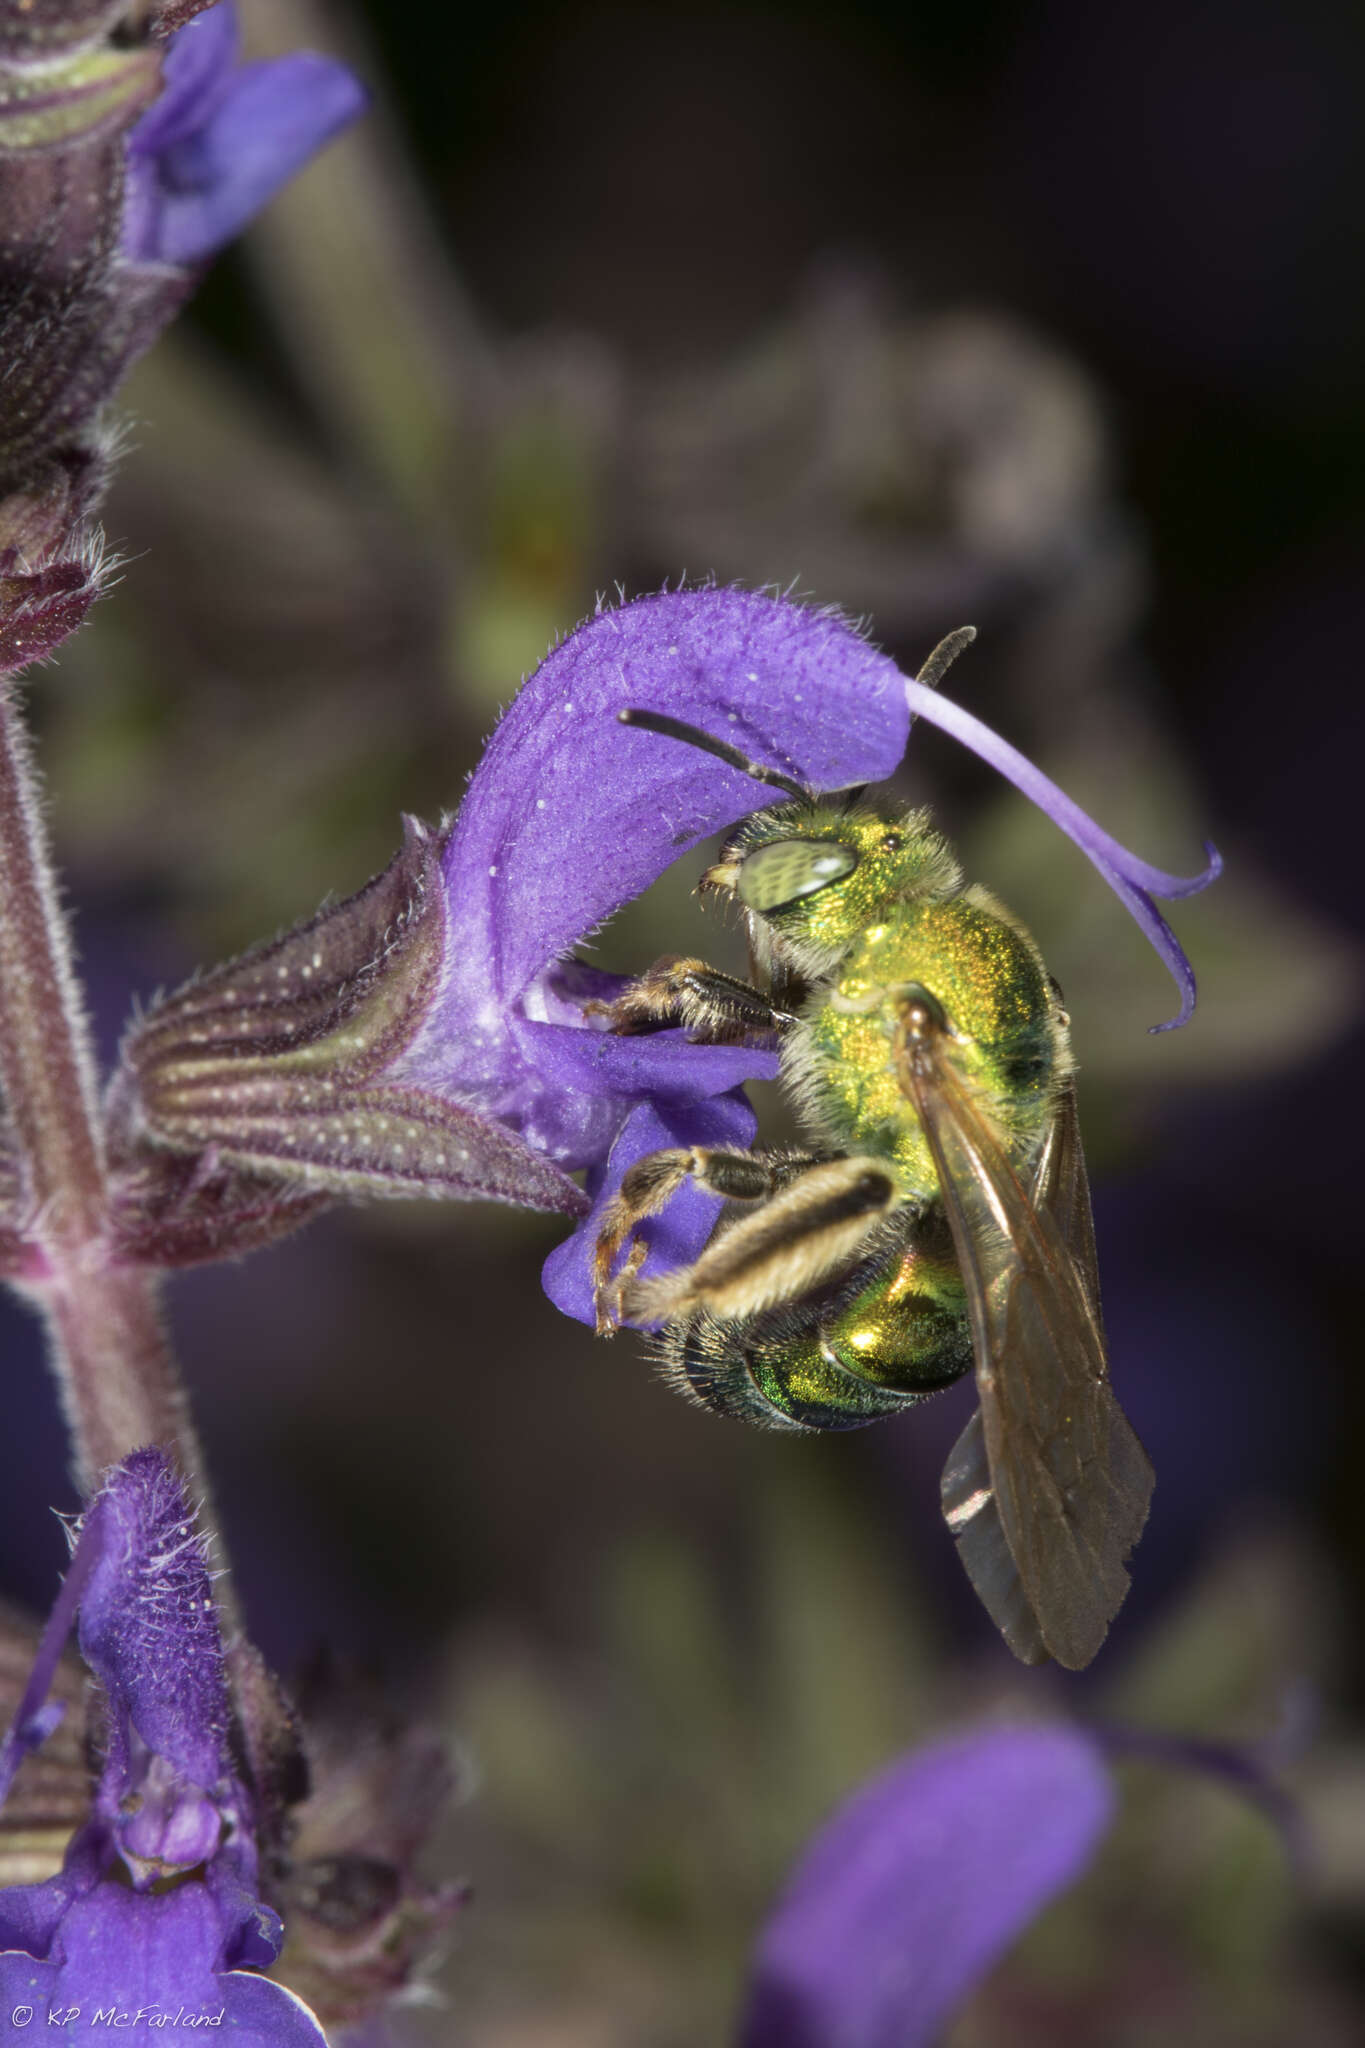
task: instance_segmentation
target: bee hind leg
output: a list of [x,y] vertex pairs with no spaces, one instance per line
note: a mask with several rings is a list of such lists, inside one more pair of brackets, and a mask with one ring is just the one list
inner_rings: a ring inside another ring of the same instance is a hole
[[769,1164],[773,1192],[755,1211],[715,1238],[690,1267],[643,1281],[633,1274],[619,1287],[620,1313],[627,1320],[649,1323],[704,1310],[721,1322],[737,1321],[798,1300],[840,1274],[865,1251],[870,1236],[902,1199],[895,1177],[884,1161],[864,1156],[824,1158]]
[[597,1334],[611,1334],[622,1319],[624,1294],[632,1284],[647,1253],[647,1246],[636,1240],[619,1275],[612,1276],[622,1250],[640,1223],[662,1210],[685,1181],[728,1200],[750,1203],[763,1202],[809,1162],[804,1155],[767,1156],[743,1151],[695,1147],[655,1151],[640,1159],[625,1173],[620,1186],[604,1213],[593,1256]]

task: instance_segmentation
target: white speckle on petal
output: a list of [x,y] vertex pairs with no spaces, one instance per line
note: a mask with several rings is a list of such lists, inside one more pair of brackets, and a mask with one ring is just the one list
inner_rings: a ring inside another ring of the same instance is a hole
[[758,678],[757,674],[750,671],[747,675],[746,679],[751,682],[757,682]]
[[498,868],[496,864],[491,864],[488,869],[488,873],[490,877],[495,877],[498,872]]

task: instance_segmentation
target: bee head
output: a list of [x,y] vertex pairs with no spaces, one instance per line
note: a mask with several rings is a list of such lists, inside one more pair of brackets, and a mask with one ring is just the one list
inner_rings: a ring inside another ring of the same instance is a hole
[[900,898],[951,893],[960,883],[959,869],[942,839],[929,825],[927,812],[904,812],[857,799],[821,799],[777,807],[749,816],[733,836],[718,863],[704,873],[701,887],[730,895],[749,915],[792,941],[808,938],[821,946],[843,947]]
[[960,884],[960,873],[944,841],[928,824],[927,813],[892,810],[862,801],[862,791],[820,798],[785,773],[751,761],[734,745],[664,714],[631,707],[618,713],[621,723],[655,732],[714,755],[765,785],[783,790],[792,800],[749,815],[728,844],[720,861],[702,875],[701,889],[730,895],[756,920],[795,940],[807,935],[821,948],[837,948],[849,941],[889,903],[908,893],[948,894]]

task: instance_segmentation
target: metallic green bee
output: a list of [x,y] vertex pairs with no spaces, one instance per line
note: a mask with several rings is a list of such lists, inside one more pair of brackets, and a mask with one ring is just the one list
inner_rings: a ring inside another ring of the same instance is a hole
[[[926,812],[816,795],[706,734],[656,713],[623,712],[623,720],[706,749],[791,798],[746,819],[701,885],[739,902],[747,918],[755,986],[691,960],[663,960],[610,1007],[613,1029],[640,1032],[682,1024],[698,1039],[730,1042],[754,1030],[779,1034],[782,1077],[810,1140],[809,1149],[746,1152],[697,1148],[655,1152],[632,1166],[604,1217],[595,1255],[599,1331],[625,1323],[662,1326],[653,1342],[668,1379],[703,1406],[774,1428],[813,1430],[855,1427],[927,1397],[975,1367],[979,1406],[950,1455],[942,1480],[942,1507],[973,1585],[1016,1656],[1081,1668],[1094,1657],[1129,1586],[1124,1562],[1146,1523],[1152,1468],[1109,1387],[1086,1173],[1078,1131],[1067,1013],[1031,936],[985,889],[968,885]],[[658,1278],[638,1277],[646,1248],[635,1232],[688,1179],[732,1204],[694,1264]],[[921,679],[936,679],[971,634],[964,631],[936,650]]]

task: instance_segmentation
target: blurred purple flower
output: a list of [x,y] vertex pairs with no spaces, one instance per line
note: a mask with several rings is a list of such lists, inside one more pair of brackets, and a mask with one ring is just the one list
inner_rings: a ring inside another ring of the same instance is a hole
[[1116,1815],[1117,1798],[1110,1762],[1136,1756],[1228,1786],[1261,1811],[1277,1830],[1292,1867],[1303,1867],[1301,1817],[1277,1778],[1295,1738],[1249,1747],[1152,1731],[1053,1722],[977,1730],[926,1745],[887,1769],[843,1804],[807,1848],[757,1939],[739,2048],[931,2048],[961,2005],[1037,1916],[1085,1871]]
[[202,1545],[180,1486],[162,1452],[144,1449],[113,1471],[83,1518],[71,1563],[11,1731],[0,1748],[0,1800],[24,1757],[51,1733],[61,1711],[43,1703],[77,1611],[81,1652],[103,1688],[105,1708],[103,1759],[89,1817],[71,1841],[62,1871],[47,1882],[0,1890],[0,2010],[31,2006],[47,2025],[67,2010],[224,2015],[242,2048],[320,2048],[325,2036],[307,2009],[285,1989],[250,1972],[274,1962],[283,1932],[276,1914],[259,1904],[252,1804],[232,1757],[223,1652]]
[[189,268],[206,260],[237,234],[318,149],[365,108],[365,90],[343,64],[312,52],[298,52],[267,62],[237,66],[238,33],[234,7],[225,0],[188,23],[172,38],[163,61],[164,92],[128,135],[122,247],[130,262]]
[[929,2048],[965,1997],[1044,1907],[1085,1869],[1115,1814],[1115,1789],[1098,1743],[1076,1728],[1039,1725],[976,1732],[927,1746],[889,1769],[842,1806],[807,1850],[758,1939],[740,2048]]

